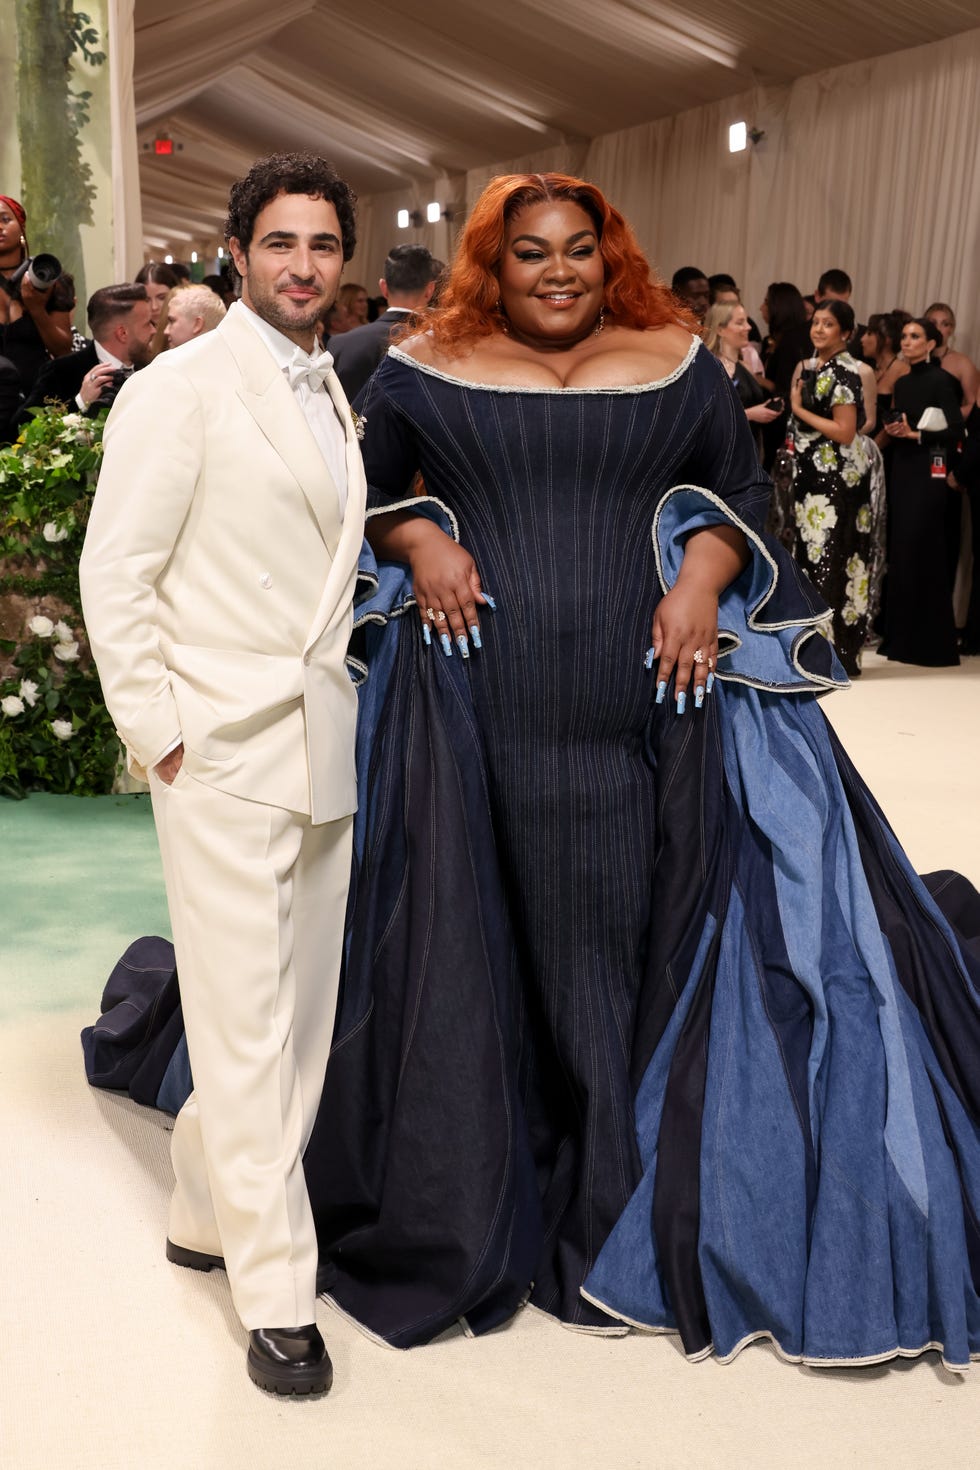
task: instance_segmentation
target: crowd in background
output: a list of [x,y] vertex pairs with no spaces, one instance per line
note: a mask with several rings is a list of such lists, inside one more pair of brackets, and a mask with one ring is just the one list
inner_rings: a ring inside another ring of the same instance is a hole
[[[762,328],[751,318],[733,276],[688,266],[674,273],[671,289],[701,325],[703,340],[730,378],[774,487],[770,528],[788,544],[833,611],[828,631],[849,674],[860,675],[862,649],[880,639],[880,652],[902,662],[935,666],[958,664],[959,653],[980,654],[980,370],[953,343],[957,317],[949,303],[935,301],[918,314],[904,308],[877,311],[858,321],[851,303],[852,281],[843,269],[826,270],[809,296],[789,281],[771,282],[759,309]],[[177,348],[216,327],[238,294],[231,268],[192,284],[188,266],[149,261],[132,282],[98,288],[87,302],[88,339],[77,332],[74,280],[64,271],[46,282],[28,245],[25,213],[18,201],[0,194],[0,444],[15,439],[33,408],[54,400],[77,412],[96,413],[110,406],[123,381],[161,352]],[[443,267],[423,246],[406,245],[391,250],[375,297],[361,283],[344,283],[322,323],[321,346],[330,350],[348,397],[353,401],[399,328],[433,301]],[[957,576],[968,578],[972,552],[972,585],[958,594],[965,611],[958,628],[954,610]]]

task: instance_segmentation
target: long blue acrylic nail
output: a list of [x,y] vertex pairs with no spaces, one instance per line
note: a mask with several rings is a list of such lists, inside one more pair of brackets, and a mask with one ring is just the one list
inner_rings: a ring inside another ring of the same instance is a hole
[[652,669],[655,658],[655,648],[651,646],[647,651],[644,657],[644,667],[648,670]]
[[470,627],[470,632],[475,649],[482,649],[482,640],[479,625],[473,623]]
[[430,628],[428,623],[422,623],[422,635],[426,646],[430,646],[432,641]]
[[662,680],[657,684],[656,703],[661,705],[664,701],[667,687],[666,681]]
[[676,705],[676,711],[679,716],[684,714],[686,706],[686,692],[682,691],[677,694]]
[[706,693],[711,693],[713,686],[715,677],[713,672],[709,671],[706,682]]
[[496,603],[493,597],[484,591],[482,594],[485,603],[492,611],[496,612]]
[[702,708],[705,696],[705,689],[703,685],[698,685],[695,691],[695,708],[698,709]]
[[461,655],[464,659],[468,659],[470,655],[468,640],[465,635],[458,635],[456,638],[456,644],[460,651]]
[[448,634],[444,633],[440,635],[440,641],[444,654],[448,657],[452,656],[452,647],[451,640]]

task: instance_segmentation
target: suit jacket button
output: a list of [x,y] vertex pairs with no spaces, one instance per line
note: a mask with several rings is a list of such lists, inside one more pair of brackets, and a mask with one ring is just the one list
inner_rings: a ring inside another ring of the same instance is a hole
[[304,665],[309,666],[312,661],[312,654],[308,652],[303,655],[303,661]]
[[272,585],[272,577],[267,571],[260,574],[258,581],[261,587],[268,590]]

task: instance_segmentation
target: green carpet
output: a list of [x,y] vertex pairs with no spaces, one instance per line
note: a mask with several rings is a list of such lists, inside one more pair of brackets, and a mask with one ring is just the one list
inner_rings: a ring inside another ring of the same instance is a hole
[[0,799],[0,1020],[31,1013],[87,1008],[96,1017],[103,985],[116,959],[133,939],[143,934],[171,935],[149,796],[129,795],[83,798],[35,794],[20,802]]

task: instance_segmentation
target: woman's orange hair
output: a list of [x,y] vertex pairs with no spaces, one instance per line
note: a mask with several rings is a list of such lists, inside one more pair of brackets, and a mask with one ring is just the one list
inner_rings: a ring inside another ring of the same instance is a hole
[[541,203],[566,200],[581,206],[594,222],[605,267],[604,306],[608,323],[639,329],[679,322],[696,332],[693,319],[652,271],[627,222],[595,185],[566,174],[505,174],[492,179],[475,204],[463,232],[437,307],[426,313],[425,328],[446,356],[457,356],[479,339],[501,328],[498,274],[507,224],[522,208]]

